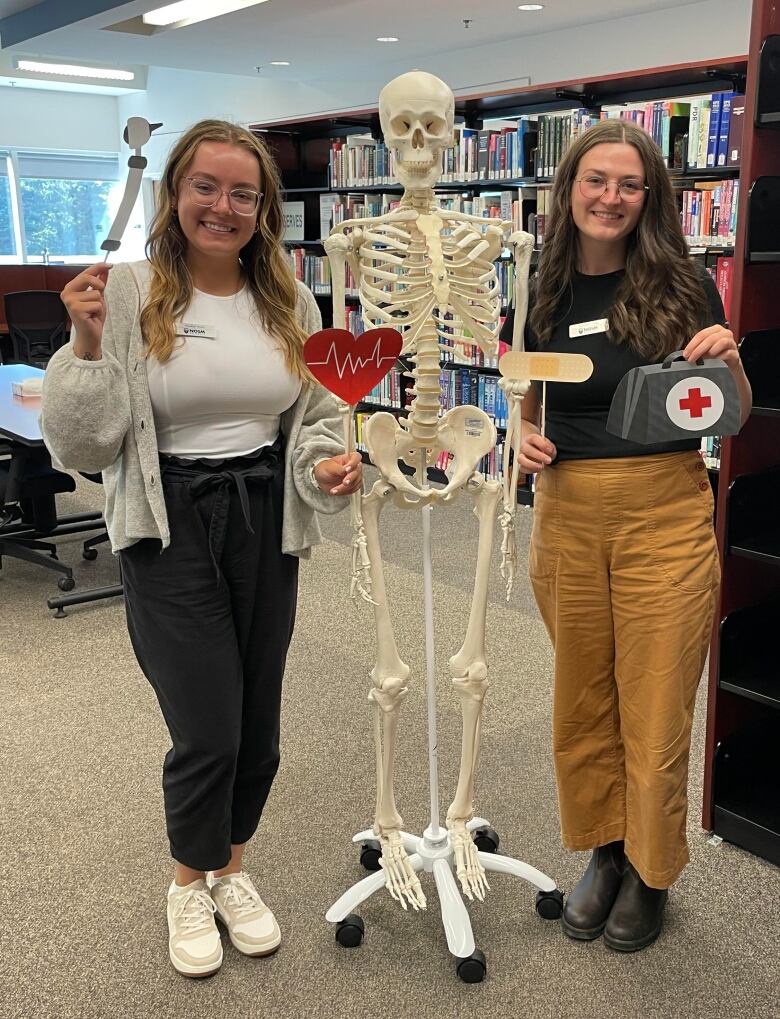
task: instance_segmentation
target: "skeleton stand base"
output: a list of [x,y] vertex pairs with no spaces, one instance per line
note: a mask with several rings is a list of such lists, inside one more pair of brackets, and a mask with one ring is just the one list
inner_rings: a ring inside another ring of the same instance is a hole
[[[484,954],[476,949],[469,916],[455,876],[455,853],[448,830],[439,824],[438,773],[435,672],[430,515],[431,506],[422,508],[422,538],[427,675],[426,679],[431,816],[431,823],[421,837],[404,832],[399,833],[414,873],[431,872],[434,877],[448,949],[456,957],[458,975],[466,982],[481,982],[486,970]],[[537,888],[536,910],[544,919],[557,919],[563,911],[563,895],[551,878],[526,863],[492,852],[478,851],[478,858],[485,871],[509,874],[522,878]],[[353,912],[359,904],[386,885],[385,873],[381,869],[351,886],[327,911],[326,920],[337,925],[336,938],[344,947],[357,947],[362,940],[364,929],[363,920]],[[374,849],[379,848],[373,828],[355,834],[353,843],[371,842]],[[465,824],[470,834],[489,827],[488,822],[481,818],[473,818]],[[422,458],[419,473],[421,484],[427,488],[425,462]]]
[[[475,960],[475,944],[469,916],[453,871],[454,855],[447,829],[439,827],[437,837],[433,836],[431,827],[420,837],[402,831],[403,843],[414,871],[432,872],[439,898],[442,921],[449,951],[457,959],[459,975],[468,982],[478,982],[484,975],[484,957]],[[562,910],[562,895],[551,878],[526,863],[498,854],[480,851],[477,856],[486,871],[515,875],[538,888],[536,909],[544,919],[558,919]],[[362,939],[362,922],[353,912],[360,904],[385,886],[384,872],[379,870],[353,885],[327,911],[326,920],[339,925],[336,938],[347,947],[355,947]],[[374,830],[368,829],[353,836],[354,844],[375,840]],[[470,833],[490,826],[484,818],[474,818],[466,825]],[[356,937],[347,931],[344,941],[339,936],[341,927],[346,919],[348,927],[360,932]],[[461,973],[461,963],[467,960],[478,964]]]

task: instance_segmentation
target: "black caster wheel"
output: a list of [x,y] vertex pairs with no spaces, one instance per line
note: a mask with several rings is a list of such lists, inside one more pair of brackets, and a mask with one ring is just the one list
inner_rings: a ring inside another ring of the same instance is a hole
[[479,983],[485,978],[486,972],[486,959],[484,954],[480,949],[475,949],[471,956],[457,960],[456,967],[456,971],[459,978],[466,983]]
[[538,891],[536,898],[536,910],[540,917],[549,920],[556,920],[561,917],[563,910],[563,891],[556,889],[550,892]]
[[84,560],[93,561],[97,559],[98,553],[96,549],[92,548],[88,548],[83,550],[82,555]]
[[63,577],[57,580],[58,585],[59,589],[65,592],[73,590],[75,586],[75,580],[71,577]]
[[364,869],[371,871],[378,871],[380,869],[380,861],[382,853],[379,841],[373,840],[368,840],[361,845],[360,858],[360,862]]
[[349,948],[354,948],[359,946],[363,940],[365,927],[362,918],[358,915],[353,913],[347,915],[344,920],[337,923],[336,928],[335,937],[338,943],[344,947]]
[[490,827],[486,826],[473,830],[472,837],[474,842],[478,850],[484,852],[493,853],[497,852],[500,840],[498,833]]

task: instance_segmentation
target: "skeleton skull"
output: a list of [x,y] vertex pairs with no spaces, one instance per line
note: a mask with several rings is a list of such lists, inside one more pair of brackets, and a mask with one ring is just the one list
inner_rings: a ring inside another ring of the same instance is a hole
[[395,173],[397,178],[404,188],[414,190],[434,187],[442,172],[442,151],[453,145],[454,97],[450,88],[440,79],[426,72],[414,71],[396,77],[383,88],[379,98],[379,115],[386,145],[396,151]]

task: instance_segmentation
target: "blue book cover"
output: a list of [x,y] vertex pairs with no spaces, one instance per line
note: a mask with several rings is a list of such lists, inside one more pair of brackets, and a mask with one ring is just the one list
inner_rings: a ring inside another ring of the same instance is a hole
[[728,154],[728,142],[731,117],[731,112],[732,100],[735,94],[734,92],[722,93],[722,98],[718,141],[715,162],[715,167],[722,167],[726,166]]
[[710,112],[709,130],[707,147],[706,164],[706,168],[714,168],[716,164],[717,153],[720,135],[720,124],[723,93],[714,93],[712,96],[712,102]]

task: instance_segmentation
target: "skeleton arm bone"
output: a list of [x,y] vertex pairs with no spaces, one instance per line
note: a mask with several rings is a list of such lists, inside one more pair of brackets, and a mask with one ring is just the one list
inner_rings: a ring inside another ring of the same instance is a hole
[[348,252],[351,248],[350,242],[346,237],[339,235],[332,235],[324,240],[324,247],[329,260],[331,276],[333,319],[333,327],[344,329],[346,325],[345,272]]
[[[514,522],[517,504],[517,484],[519,477],[518,454],[522,440],[523,401],[530,388],[530,381],[501,378],[500,384],[506,395],[509,408],[509,416],[502,468],[504,489],[503,511],[501,517],[502,537],[502,557],[500,571],[507,585],[507,600],[511,595],[514,580],[517,557]],[[515,314],[512,344],[513,350],[522,350],[528,305],[528,277],[534,241],[533,236],[520,230],[509,235],[508,244],[512,251],[515,265],[515,281],[514,296]],[[509,460],[512,449],[516,454],[510,471]],[[528,408],[526,414],[534,413],[538,404]]]
[[513,329],[512,350],[522,350],[524,334],[528,308],[528,283],[531,257],[533,252],[534,240],[533,235],[520,231],[512,233],[508,239],[508,244],[513,253],[515,269],[514,306],[515,312]]

